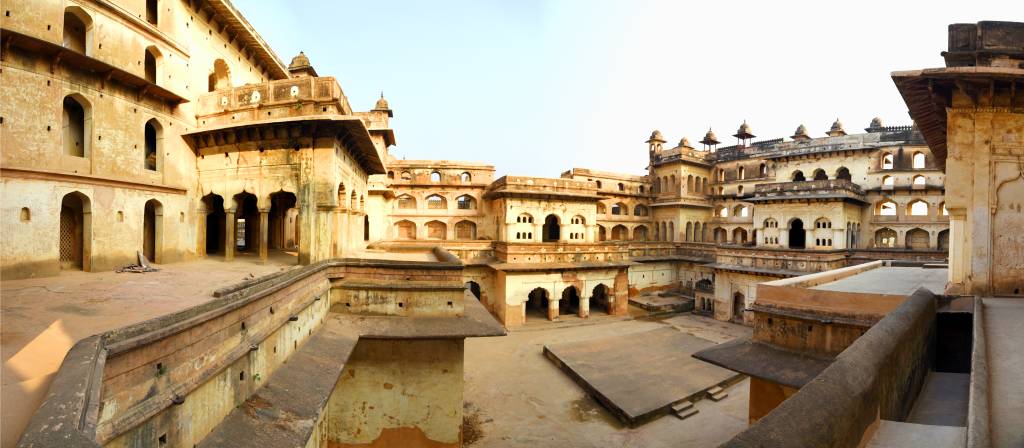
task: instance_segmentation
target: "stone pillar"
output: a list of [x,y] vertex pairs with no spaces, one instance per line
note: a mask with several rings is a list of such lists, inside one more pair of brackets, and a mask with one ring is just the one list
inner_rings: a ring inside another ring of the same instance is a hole
[[268,230],[269,218],[269,210],[265,209],[261,209],[259,212],[260,217],[259,226],[259,240],[258,238],[260,262],[266,264],[268,257],[268,251],[269,243],[268,238],[269,234]]
[[208,212],[204,204],[197,209],[197,242],[196,253],[198,257],[205,257],[207,254],[206,248],[207,244],[206,237],[207,237],[206,224]]
[[580,294],[579,307],[578,315],[582,318],[589,318],[589,311],[590,299],[588,298],[581,292]]
[[833,248],[840,249],[848,249],[848,238],[847,233],[850,231],[847,229],[834,229],[832,238]]
[[948,281],[952,284],[962,285],[965,281],[965,276],[968,260],[965,256],[965,243],[967,240],[965,233],[966,215],[962,209],[958,209],[955,214],[953,210],[950,210],[949,223],[949,247],[948,258],[949,262]]
[[548,304],[548,320],[552,321],[557,319],[559,315],[559,301],[554,297],[549,297]]
[[816,238],[814,229],[805,229],[805,248],[812,248],[817,247],[814,245]]
[[235,225],[236,227],[235,212],[234,208],[226,211],[225,228],[224,241],[225,239],[225,261],[231,261],[234,259],[236,246],[235,237]]
[[789,231],[788,227],[780,227],[779,230],[779,245],[782,247],[789,247],[788,235]]

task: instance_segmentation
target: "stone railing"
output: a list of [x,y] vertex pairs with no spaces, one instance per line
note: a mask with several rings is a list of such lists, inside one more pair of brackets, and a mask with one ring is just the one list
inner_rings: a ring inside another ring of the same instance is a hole
[[[345,95],[335,78],[331,77],[301,77],[251,84],[219,90],[198,96],[196,103],[196,115],[202,125],[205,117],[208,125],[213,124],[208,118],[257,109],[264,109],[284,106],[291,107],[305,103],[326,103],[332,105],[325,110],[324,106],[312,112],[351,115],[352,111]],[[266,114],[254,118],[264,118]]]
[[721,446],[729,448],[764,447],[856,447],[865,445],[879,419],[902,421],[906,417],[930,367],[930,348],[935,336],[936,296],[923,288],[918,290],[837,356],[834,362],[795,394],[750,427]]
[[864,190],[858,185],[848,180],[842,179],[821,180],[759,184],[755,185],[755,197],[763,199],[770,198],[780,198],[808,196],[827,194],[835,194],[864,200]]

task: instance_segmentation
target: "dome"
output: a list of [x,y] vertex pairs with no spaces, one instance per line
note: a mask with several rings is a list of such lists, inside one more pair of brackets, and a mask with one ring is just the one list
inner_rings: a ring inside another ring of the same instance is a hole
[[880,117],[876,117],[871,120],[870,125],[871,128],[879,128],[884,126]]
[[377,101],[374,108],[376,110],[386,110],[390,109],[388,101],[384,98],[382,91],[380,97]]
[[741,139],[748,139],[756,137],[752,132],[752,130],[745,120],[738,129],[734,137]]
[[654,130],[650,136],[650,137],[647,142],[656,141],[661,142],[665,142],[661,132],[658,130]]
[[837,118],[831,126],[830,130],[827,134],[834,137],[837,136],[842,136],[847,135],[840,120]]
[[687,137],[683,137],[679,142],[679,146],[685,148],[692,148],[692,146],[689,141]]
[[292,74],[293,77],[310,76],[314,77],[318,76],[315,70],[311,65],[309,58],[301,50],[300,53],[294,57],[292,59],[288,67],[288,71]]
[[720,143],[717,138],[714,132],[709,128],[702,141],[700,142],[706,145],[716,145]]
[[794,140],[799,140],[810,139],[806,126],[802,124],[800,124],[793,135],[790,137]]

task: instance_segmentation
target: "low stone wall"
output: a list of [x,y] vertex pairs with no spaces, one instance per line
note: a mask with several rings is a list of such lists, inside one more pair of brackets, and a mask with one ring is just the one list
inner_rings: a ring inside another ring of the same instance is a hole
[[838,356],[828,368],[769,414],[722,446],[731,448],[756,447],[857,447],[869,440],[880,419],[901,421],[906,417],[929,369],[935,329],[936,297],[926,289],[919,289]]
[[[209,302],[174,313],[86,338],[72,347],[55,377],[44,404],[36,411],[19,443],[20,447],[55,447],[140,446],[192,446],[198,443],[231,411],[256,391],[307,339],[316,333],[332,305],[333,290],[342,289],[354,292],[383,285],[399,286],[413,293],[410,309],[395,314],[407,315],[426,307],[433,316],[462,316],[463,307],[462,265],[444,251],[435,253],[442,262],[420,262],[348,259],[327,261],[252,280],[218,290]],[[423,298],[423,292],[433,289],[442,297]]]
[[967,422],[967,448],[988,448],[992,446],[990,428],[989,393],[988,380],[989,376],[987,348],[987,341],[985,336],[984,307],[983,299],[975,297],[973,311],[973,336],[972,359]]

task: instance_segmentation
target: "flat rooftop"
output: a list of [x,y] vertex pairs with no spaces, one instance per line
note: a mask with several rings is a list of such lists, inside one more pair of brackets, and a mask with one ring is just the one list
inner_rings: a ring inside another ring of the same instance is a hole
[[903,267],[883,266],[877,268],[864,271],[857,274],[812,287],[810,289],[831,291],[896,295],[909,295],[922,286],[935,294],[943,294],[948,278],[948,268]]

